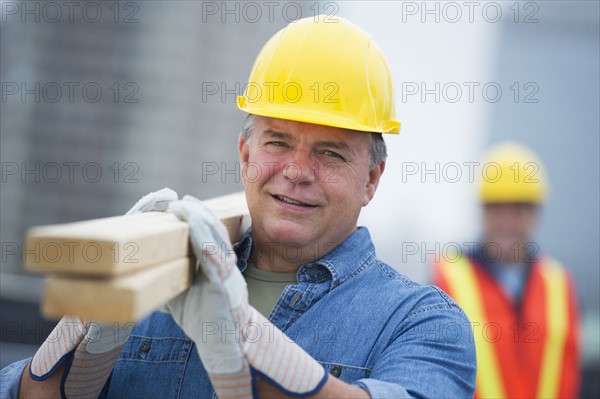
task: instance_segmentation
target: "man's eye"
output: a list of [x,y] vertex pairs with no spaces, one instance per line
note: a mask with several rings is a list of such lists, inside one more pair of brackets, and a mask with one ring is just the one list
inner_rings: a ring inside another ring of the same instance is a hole
[[266,143],[268,144],[266,145],[271,145],[279,147],[287,146],[285,142],[277,141],[271,141]]
[[335,152],[334,151],[326,150],[322,152],[324,153],[323,154],[329,157],[343,160],[343,157]]

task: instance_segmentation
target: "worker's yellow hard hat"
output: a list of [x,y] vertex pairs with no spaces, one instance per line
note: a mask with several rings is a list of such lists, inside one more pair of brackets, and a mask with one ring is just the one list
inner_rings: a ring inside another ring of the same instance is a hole
[[540,160],[533,152],[521,145],[514,142],[503,142],[492,147],[484,158],[482,166],[482,179],[480,189],[480,199],[482,203],[522,203],[543,204],[547,196],[547,183],[544,168]]
[[237,98],[238,109],[251,114],[370,132],[389,133],[399,133],[400,124],[395,118],[395,102],[391,76],[388,64],[382,51],[365,32],[345,19],[337,16],[330,21],[325,15],[301,19],[291,23],[272,37],[264,46],[256,59],[243,95]]

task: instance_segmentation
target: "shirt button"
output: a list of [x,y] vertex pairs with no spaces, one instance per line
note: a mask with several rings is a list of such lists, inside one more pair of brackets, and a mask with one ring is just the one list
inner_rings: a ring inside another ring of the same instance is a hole
[[330,370],[330,374],[334,376],[335,377],[339,377],[341,374],[342,370],[340,366],[335,366]]
[[150,352],[149,351],[151,346],[149,342],[143,342],[141,346],[140,347],[140,351],[144,353]]
[[293,297],[291,301],[290,306],[293,308],[301,298],[302,297],[302,293],[299,291],[297,291]]

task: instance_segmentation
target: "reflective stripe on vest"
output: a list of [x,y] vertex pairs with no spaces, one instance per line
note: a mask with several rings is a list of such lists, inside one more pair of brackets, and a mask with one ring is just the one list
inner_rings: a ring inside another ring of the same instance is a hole
[[544,345],[541,367],[540,378],[537,391],[537,398],[543,398],[558,397],[560,385],[560,378],[563,353],[568,331],[569,314],[568,303],[568,293],[567,280],[565,272],[559,263],[553,260],[547,260],[541,266],[540,271],[544,281],[546,296],[546,314],[548,326],[548,331]]
[[[475,273],[468,260],[462,257],[456,263],[441,262],[440,270],[448,284],[452,296],[459,304],[468,316],[473,325],[485,325],[486,319],[482,305],[482,297]],[[483,334],[474,334],[476,347],[477,370],[476,383],[478,394],[482,397],[506,398],[496,354],[492,345],[484,339]]]
[[[559,263],[553,260],[546,259],[536,267],[542,278],[546,295],[545,311],[547,323],[547,332],[542,354],[542,360],[537,390],[537,398],[543,398],[557,397],[559,393],[561,377],[562,358],[568,332],[569,313],[568,302],[568,281],[565,271]],[[469,317],[473,326],[484,326],[490,321],[484,311],[481,289],[474,267],[467,258],[461,257],[455,263],[445,262],[438,263],[438,269],[448,286],[449,293],[462,308]],[[476,381],[476,387],[477,396],[484,398],[507,398],[499,365],[498,355],[492,343],[484,339],[484,334],[474,334],[477,353],[477,359],[478,367]]]

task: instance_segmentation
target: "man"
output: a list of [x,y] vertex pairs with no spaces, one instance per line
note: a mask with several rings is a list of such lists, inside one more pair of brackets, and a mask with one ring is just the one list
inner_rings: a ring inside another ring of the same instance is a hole
[[309,18],[292,23],[269,40],[255,62],[244,96],[238,98],[238,107],[249,114],[239,140],[239,150],[252,226],[233,251],[221,222],[199,201],[188,196],[181,200],[169,189],[145,196],[130,212],[166,209],[190,224],[190,240],[200,266],[193,287],[165,305],[166,313],[155,312],[132,329],[119,328],[119,335],[112,332],[111,327],[65,319],[57,327],[60,339],[48,340],[31,360],[13,364],[3,371],[6,396],[28,396],[32,391],[62,393],[72,397],[172,397],[242,398],[253,397],[338,397],[342,398],[472,397],[476,370],[471,328],[462,310],[440,289],[415,284],[378,260],[367,229],[356,225],[360,210],[372,200],[385,167],[386,149],[381,133],[398,133],[390,73],[382,52],[363,31],[341,18],[334,22]]
[[575,292],[567,271],[558,261],[539,253],[539,248],[531,238],[546,196],[546,179],[539,159],[527,149],[515,143],[500,143],[490,150],[483,163],[485,174],[481,183],[480,198],[483,208],[483,241],[463,256],[457,254],[435,265],[434,283],[450,294],[467,313],[474,327],[478,365],[476,398],[577,398],[579,382],[579,321]]

